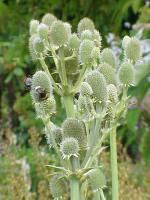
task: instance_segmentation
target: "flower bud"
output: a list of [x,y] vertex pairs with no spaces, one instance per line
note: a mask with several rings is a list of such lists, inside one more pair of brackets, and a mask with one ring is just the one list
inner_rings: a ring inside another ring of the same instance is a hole
[[119,71],[119,78],[122,83],[126,85],[130,85],[133,84],[134,78],[134,72],[132,64],[128,62],[125,62],[120,66]]
[[67,118],[64,122],[62,126],[63,132],[63,138],[69,137],[73,137],[78,140],[79,145],[82,149],[83,146],[85,149],[87,142],[86,134],[85,129],[85,127],[83,122],[77,119],[71,118]]
[[39,23],[39,21],[37,20],[31,20],[30,23],[30,35],[36,34],[37,32],[38,27]]
[[[43,97],[45,99],[46,97],[50,97],[52,94],[52,85],[50,80],[47,74],[43,71],[38,71],[33,75],[32,79],[32,83],[31,90],[32,97],[35,102],[39,102],[40,100],[40,96],[42,101]],[[45,92],[45,96],[44,94]]]
[[86,82],[82,82],[80,90],[81,95],[89,96],[93,94],[93,92],[91,86]]
[[131,38],[129,42],[128,42],[126,46],[125,51],[127,58],[134,62],[135,62],[140,58],[141,54],[140,42],[137,38],[133,37],[134,38]]
[[73,137],[67,137],[69,138],[64,138],[64,139],[61,144],[60,146],[60,150],[64,159],[67,158],[69,159],[72,155],[73,156],[78,157],[79,147],[78,140]]
[[131,38],[128,36],[124,36],[123,40],[122,41],[122,45],[123,49],[126,49],[128,43],[130,42]]
[[62,21],[60,21],[58,20],[54,22],[51,27],[50,34],[50,39],[53,44],[57,46],[60,46],[65,45],[68,41],[68,29],[67,31],[66,27]]
[[90,55],[91,57],[91,53],[94,47],[94,42],[90,40],[86,40],[88,39],[84,40],[83,40],[80,45],[79,50],[79,58],[81,62],[82,63],[86,64],[90,63],[91,60]]
[[77,29],[79,36],[81,35],[82,31],[87,30],[91,30],[92,32],[95,28],[93,21],[91,19],[84,17],[86,18],[81,19],[78,25],[78,29]]
[[65,195],[67,191],[66,186],[66,182],[64,180],[62,175],[58,174],[59,175],[54,175],[51,180],[49,185],[50,187],[51,193],[54,199],[62,199],[64,195]]
[[79,37],[78,39],[77,33],[76,35],[75,33],[71,35],[68,43],[69,48],[73,49],[74,50],[75,49],[76,51],[79,47],[80,43]]
[[39,23],[38,29],[39,37],[40,35],[41,39],[46,40],[48,37],[48,30],[49,32],[48,26],[42,23],[40,25]]
[[116,85],[110,84],[107,86],[107,88],[109,99],[112,103],[117,103],[118,99],[117,88],[114,86]]
[[58,19],[53,15],[54,14],[48,13],[44,15],[42,19],[42,23],[46,24],[47,26],[51,27],[52,23]]
[[104,62],[108,63],[110,65],[114,68],[116,67],[116,59],[111,49],[107,48],[103,49],[103,51],[101,53],[101,61]]
[[90,72],[87,75],[86,81],[87,81],[91,87],[93,91],[93,95],[95,99],[96,100],[101,102],[104,103],[107,101],[107,94],[106,81],[103,75],[97,70],[94,70]]
[[116,78],[115,71],[112,67],[111,65],[110,67],[110,65],[106,63],[101,63],[103,64],[100,64],[98,69],[99,71],[99,72],[103,74],[106,80],[107,84],[112,84],[116,85]]
[[81,40],[88,39],[88,40],[92,40],[92,32],[89,30],[84,30],[83,32],[82,30],[81,36]]
[[88,176],[88,181],[93,191],[96,191],[105,187],[106,185],[106,179],[103,173],[100,169],[96,168],[97,169],[92,169],[89,171],[88,172],[86,175]]
[[37,36],[37,37],[34,38],[33,43],[33,47],[36,53],[43,53],[44,51],[44,46],[43,42],[41,38]]

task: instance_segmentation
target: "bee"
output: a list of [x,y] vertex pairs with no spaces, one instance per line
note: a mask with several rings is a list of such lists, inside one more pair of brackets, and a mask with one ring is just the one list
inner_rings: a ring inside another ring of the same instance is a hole
[[31,90],[32,82],[32,78],[28,77],[26,78],[25,78],[24,82],[26,90],[30,91]]
[[77,99],[78,100],[80,93],[78,92],[74,95],[75,99]]
[[47,99],[48,97],[48,96],[45,89],[44,90],[41,86],[37,86],[35,89],[35,91],[38,97],[40,98],[38,99],[42,101]]

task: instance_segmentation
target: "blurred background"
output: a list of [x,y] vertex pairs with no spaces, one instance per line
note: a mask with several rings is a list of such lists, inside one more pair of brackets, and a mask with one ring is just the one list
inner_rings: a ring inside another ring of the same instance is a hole
[[[101,33],[103,40],[103,48],[110,46],[116,54],[120,54],[121,43],[121,39],[125,34],[138,37],[141,41],[143,56],[141,60],[141,69],[136,87],[132,87],[129,91],[131,97],[128,113],[126,118],[118,128],[118,144],[119,166],[120,188],[120,200],[145,200],[150,199],[150,89],[150,11],[150,1],[145,0],[1,0],[0,3],[0,200],[45,200],[52,199],[48,186],[50,176],[53,172],[46,168],[45,165],[51,163],[58,163],[53,150],[48,150],[43,133],[43,126],[40,120],[36,119],[30,96],[24,85],[25,78],[33,75],[36,70],[40,67],[38,63],[33,63],[28,51],[29,23],[31,19],[36,19],[40,20],[45,13],[51,12],[59,18],[72,24],[72,31],[76,31],[77,25],[80,19],[86,16],[90,18],[94,21],[96,27]],[[57,115],[53,120],[59,125],[65,117],[64,109],[61,105],[59,97],[56,96],[58,108]],[[110,182],[109,167],[106,171],[108,186],[106,190],[109,199]],[[109,161],[109,155],[106,151],[102,158],[103,162],[107,165]]]

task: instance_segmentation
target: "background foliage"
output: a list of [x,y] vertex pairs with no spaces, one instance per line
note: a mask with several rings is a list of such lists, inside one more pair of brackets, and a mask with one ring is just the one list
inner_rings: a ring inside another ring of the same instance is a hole
[[[28,50],[28,25],[31,19],[40,19],[46,12],[51,12],[62,20],[71,22],[73,31],[80,19],[85,16],[90,17],[94,22],[101,33],[104,41],[104,46],[109,46],[105,37],[110,32],[114,33],[117,40],[126,34],[134,35],[138,30],[132,30],[132,24],[143,23],[150,24],[150,10],[149,1],[137,0],[87,0],[52,0],[48,1],[44,0],[2,0],[0,3],[0,129],[0,140],[1,144],[0,155],[0,181],[2,184],[0,191],[0,199],[19,199],[49,199],[50,195],[48,188],[49,172],[45,166],[50,162],[57,162],[55,155],[46,148],[45,139],[42,134],[42,123],[36,119],[29,94],[24,87],[24,79],[35,72],[38,66],[31,61]],[[138,195],[133,198],[141,200],[150,198],[150,191],[146,188],[150,182],[142,178],[148,173],[148,168],[150,165],[150,155],[149,151],[150,147],[150,108],[149,104],[150,100],[149,83],[147,72],[139,83],[137,87],[131,88],[129,92],[136,100],[136,105],[130,107],[124,125],[118,128],[118,145],[127,152],[126,157],[130,160],[129,164],[120,154],[122,168],[120,171],[124,178],[121,184],[123,189],[122,194],[126,195],[125,190],[129,190],[124,182],[128,182],[130,186],[129,176],[124,174],[126,170],[125,165],[127,164],[130,172],[142,169],[144,170],[135,175],[136,182],[133,180],[132,190],[141,194],[146,193],[145,197]],[[61,106],[60,99],[56,96],[59,107],[57,114],[57,118],[53,119],[59,124],[65,115]],[[145,28],[142,37],[145,39],[150,37],[150,29]],[[22,183],[18,186],[18,180]],[[9,196],[10,190],[13,196]]]

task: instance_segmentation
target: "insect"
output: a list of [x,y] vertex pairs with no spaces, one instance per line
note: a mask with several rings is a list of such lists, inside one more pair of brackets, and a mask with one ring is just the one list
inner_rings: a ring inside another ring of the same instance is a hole
[[35,91],[39,98],[39,100],[46,100],[48,97],[47,92],[46,94],[45,88],[44,90],[41,86],[37,86],[35,89]]
[[32,82],[32,78],[28,77],[26,79],[25,77],[24,83],[27,90],[30,91],[31,89]]

